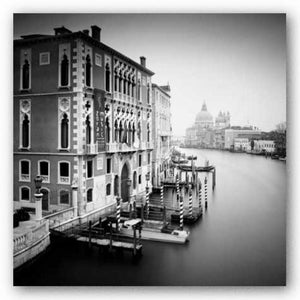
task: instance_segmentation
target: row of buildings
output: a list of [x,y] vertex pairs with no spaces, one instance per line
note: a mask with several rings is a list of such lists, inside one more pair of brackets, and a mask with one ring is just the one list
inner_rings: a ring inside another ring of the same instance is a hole
[[243,152],[248,151],[256,153],[261,153],[265,152],[270,153],[279,153],[283,156],[285,156],[285,143],[286,127],[284,124],[280,124],[280,129],[276,130],[274,134],[266,133],[259,130],[258,128],[251,126],[242,127],[238,126],[231,126],[230,121],[230,112],[219,112],[219,113],[214,122],[212,114],[208,112],[206,104],[204,101],[201,111],[197,115],[193,126],[186,129],[186,133],[184,141],[184,147],[194,147],[227,150]]
[[115,197],[119,195],[124,202],[144,197],[146,186],[159,186],[161,178],[166,175],[170,148],[171,129],[170,98],[170,87],[151,83],[154,73],[146,65],[146,57],[140,57],[140,64],[101,42],[101,29],[97,26],[91,26],[91,35],[89,30],[73,32],[64,27],[54,28],[54,35],[33,34],[24,36],[14,41],[14,103],[13,107],[14,121],[14,208],[25,207],[29,209],[34,207],[33,199],[35,190],[34,178],[38,175],[42,176],[42,207],[44,215],[73,206],[74,197],[78,202],[78,214],[82,215],[115,202]]

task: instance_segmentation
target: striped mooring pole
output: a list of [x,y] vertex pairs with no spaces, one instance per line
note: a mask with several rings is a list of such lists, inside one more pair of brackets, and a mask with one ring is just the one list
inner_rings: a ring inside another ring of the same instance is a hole
[[179,180],[179,178],[178,173],[176,176],[176,182],[177,194],[177,198],[181,197],[180,196]]
[[[183,206],[183,196],[184,195],[180,195],[180,230],[183,230],[183,215],[184,211]],[[182,193],[183,194],[183,190]]]
[[160,200],[161,206],[164,206],[164,199],[163,201],[164,193],[164,187],[162,183],[161,182],[160,191]]
[[147,184],[146,189],[146,217],[148,220],[149,212],[149,188]]
[[189,216],[192,217],[193,210],[193,206],[192,195],[191,185],[189,185]]
[[199,190],[198,194],[199,200],[199,209],[201,213],[202,207],[202,185],[200,179],[199,181]]
[[121,209],[121,205],[120,201],[121,203],[120,199],[121,201],[120,197],[117,197],[116,199],[117,203],[116,212],[116,227],[117,231],[119,231],[120,223]]
[[205,177],[204,183],[205,197],[205,208],[207,208],[207,177]]

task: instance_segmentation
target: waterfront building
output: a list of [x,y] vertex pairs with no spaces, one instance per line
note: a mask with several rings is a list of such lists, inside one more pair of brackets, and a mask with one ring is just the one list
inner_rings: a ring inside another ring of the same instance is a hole
[[237,151],[249,151],[250,149],[250,143],[248,138],[235,138],[234,141],[234,150]]
[[156,187],[160,186],[161,181],[166,179],[168,175],[169,163],[170,157],[172,129],[171,124],[171,112],[170,89],[170,85],[163,86],[159,86],[156,84],[152,84],[152,135],[153,143],[152,168],[152,184]]
[[255,140],[253,150],[258,153],[266,152],[267,153],[274,153],[275,151],[275,142],[272,140]]
[[225,129],[225,139],[224,148],[229,150],[230,149],[234,149],[234,142],[236,138],[247,138],[248,140],[259,139],[261,135],[261,131],[257,129],[255,130],[250,128],[248,129],[239,128],[241,129],[235,129],[229,128],[231,129]]
[[73,32],[64,27],[55,28],[53,35],[30,34],[14,41],[14,148],[14,188],[13,192],[14,208],[26,207],[33,208],[34,178],[40,174],[43,179],[41,192],[43,193],[42,203],[43,215],[67,208],[74,207],[76,214],[80,215],[113,205],[118,194],[125,203],[132,198],[141,198],[145,194],[146,174],[151,173],[152,137],[152,122],[151,77],[154,73],[147,68],[145,57],[141,57],[138,63],[101,42],[101,29],[97,26],[91,26],[91,36],[88,30]]

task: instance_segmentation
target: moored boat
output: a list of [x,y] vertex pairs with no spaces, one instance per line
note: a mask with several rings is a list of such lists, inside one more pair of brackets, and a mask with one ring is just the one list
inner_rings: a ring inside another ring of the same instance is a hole
[[[144,220],[143,225],[141,236],[141,240],[149,240],[162,242],[166,242],[183,244],[187,242],[189,235],[189,231],[184,230],[180,230],[163,225],[163,222],[156,221],[152,221]],[[126,220],[121,226],[120,231],[121,235],[133,237],[133,227],[137,225],[142,219],[130,219],[132,220]]]

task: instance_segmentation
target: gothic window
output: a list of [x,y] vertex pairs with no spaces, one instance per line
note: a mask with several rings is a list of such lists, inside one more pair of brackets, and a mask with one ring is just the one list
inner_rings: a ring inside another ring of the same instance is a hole
[[109,119],[107,116],[105,124],[106,134],[106,142],[109,143],[110,143],[110,128],[109,123]]
[[30,146],[30,127],[31,111],[31,104],[30,100],[21,100],[20,103],[20,147],[23,148],[29,148]]
[[128,82],[127,91],[127,95],[130,96],[131,89],[131,85],[130,78],[128,75],[128,79],[127,84]]
[[124,75],[123,84],[123,94],[126,95],[126,91],[127,83],[126,77]]
[[128,133],[127,122],[124,123],[124,128],[123,141],[121,142],[126,143],[128,142],[128,138],[127,137]]
[[93,200],[93,189],[91,188],[87,190],[87,202],[92,202]]
[[68,124],[69,122],[67,114],[64,114],[62,119],[61,122],[61,148],[68,148],[69,144],[68,136],[69,134],[69,127],[68,129],[69,124]]
[[121,94],[122,90],[122,78],[123,77],[119,76],[119,91]]
[[141,167],[142,165],[142,154],[139,154],[139,159],[138,166]]
[[20,75],[21,73],[20,80],[20,89],[23,90],[27,90],[31,88],[31,49],[23,49],[25,50],[21,50],[20,57]]
[[25,113],[24,118],[22,125],[22,147],[26,148],[29,147],[29,121],[27,113],[26,115]]
[[130,96],[135,97],[135,83],[133,79],[132,86],[132,92],[131,90],[132,95]]
[[68,58],[66,54],[64,54],[61,61],[61,71],[60,69],[61,75],[61,80],[60,85],[63,86],[68,86],[69,82],[69,62]]
[[135,128],[135,124],[133,122],[132,131],[132,143],[136,142],[135,141],[135,130],[136,132]]
[[147,87],[147,103],[150,104],[150,84],[148,84]]
[[117,72],[115,72],[114,81],[114,91],[117,92],[118,90],[118,79]]
[[62,149],[69,149],[70,145],[70,137],[69,139],[70,131],[70,122],[69,118],[70,110],[70,99],[68,98],[59,98],[58,101],[58,113],[59,123],[58,125],[59,131],[58,135],[59,139],[58,144],[59,142],[59,148]]
[[86,57],[85,71],[86,81],[86,86],[91,87],[91,60],[89,53]]
[[138,177],[138,183],[141,184],[142,182],[142,176],[140,174]]
[[141,81],[142,80],[138,79],[137,88],[137,93],[138,93],[137,97],[140,102],[141,98]]
[[107,165],[106,163],[107,170],[107,174],[110,174],[111,172],[111,158],[107,158]]
[[123,127],[121,122],[120,121],[119,132],[119,143],[122,143],[123,142],[122,137],[123,139]]
[[110,92],[110,67],[108,63],[106,63],[105,68],[105,88],[107,92]]
[[28,60],[26,59],[22,67],[22,88],[25,89],[29,89],[29,68],[30,68]]
[[115,123],[115,128],[114,126],[115,132],[115,142],[118,142],[118,138],[119,134],[118,135],[119,130],[118,129],[118,124],[116,120]]
[[89,145],[91,144],[91,126],[90,117],[89,114],[86,118],[85,125],[86,123],[86,144]]
[[20,190],[20,200],[29,201],[30,199],[30,188],[26,187],[21,187]]
[[141,140],[141,124],[142,123],[138,122],[138,126],[137,133],[139,140]]
[[150,142],[150,126],[148,122],[147,127],[147,142]]
[[137,179],[137,175],[136,171],[134,171],[133,176],[133,189],[136,189]]

